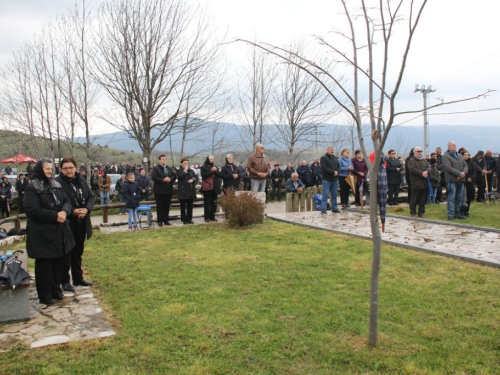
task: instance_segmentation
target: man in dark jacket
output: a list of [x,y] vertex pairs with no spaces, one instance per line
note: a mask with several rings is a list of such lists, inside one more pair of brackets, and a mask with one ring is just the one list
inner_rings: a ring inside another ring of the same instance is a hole
[[412,217],[416,217],[417,211],[416,207],[418,204],[418,217],[425,218],[425,205],[427,200],[428,190],[428,185],[427,178],[429,174],[429,166],[427,160],[422,156],[422,147],[415,147],[413,150],[414,156],[408,159],[408,168],[411,181],[411,190],[410,213]]
[[476,154],[472,159],[473,163],[474,162],[481,168],[482,172],[481,174],[476,174],[476,178],[475,182],[477,186],[477,202],[485,202],[485,191],[486,187],[485,178],[485,164],[484,151],[479,150]]
[[307,165],[307,161],[303,159],[300,166],[298,167],[296,172],[298,173],[299,177],[300,180],[305,184],[306,188],[310,186],[311,186],[311,170],[309,166]]
[[326,215],[327,204],[329,196],[331,196],[331,210],[335,213],[339,213],[337,205],[338,178],[340,171],[340,165],[338,159],[334,154],[334,146],[328,146],[325,155],[321,157],[320,162],[322,170],[322,185],[323,183],[322,198],[321,213]]
[[395,150],[390,149],[388,153],[390,157],[386,161],[386,165],[388,188],[388,198],[387,202],[389,206],[394,206],[398,205],[398,200],[400,184],[400,173],[402,166],[399,159],[396,158],[396,154]]
[[146,170],[142,169],[138,178],[137,179],[138,184],[141,190],[141,195],[140,200],[144,199],[147,201],[149,200],[150,178],[146,175]]
[[272,190],[271,197],[271,201],[274,201],[275,193],[277,189],[278,195],[278,202],[281,202],[281,189],[283,182],[284,174],[282,170],[280,168],[279,164],[275,164],[274,167],[273,171],[271,172]]
[[463,198],[463,191],[466,180],[465,178],[468,171],[468,166],[463,156],[456,151],[456,144],[453,140],[448,143],[448,149],[443,156],[443,170],[444,170],[447,187],[447,192],[448,196],[447,207],[448,220],[453,220],[454,218],[465,219],[460,210]]
[[436,150],[436,155],[435,157],[437,162],[436,166],[440,175],[440,182],[437,187],[436,190],[436,203],[441,203],[442,201],[442,188],[447,186],[446,185],[443,168],[442,163],[442,151],[441,147],[437,147]]
[[24,200],[25,190],[28,185],[28,182],[23,173],[20,173],[15,187],[17,192],[18,192],[19,208],[19,213],[24,213]]
[[493,176],[496,169],[496,162],[492,155],[493,154],[492,150],[487,150],[485,154],[484,163],[485,161],[485,173],[487,181],[487,194],[491,194],[493,186]]
[[293,173],[295,173],[295,169],[292,167],[291,163],[288,163],[286,168],[283,173],[284,173],[284,178],[285,182],[289,180],[287,179],[290,179]]
[[159,157],[158,165],[152,169],[151,177],[154,183],[153,192],[154,192],[157,208],[157,222],[159,227],[166,225],[171,225],[169,222],[169,213],[173,190],[173,183],[177,177],[173,169],[167,166],[166,163],[167,157],[163,153]]
[[224,193],[227,189],[231,189],[236,191],[240,190],[240,186],[241,176],[239,168],[233,162],[233,155],[229,153],[226,157],[226,164],[221,168],[220,172],[222,176],[223,182],[223,187]]

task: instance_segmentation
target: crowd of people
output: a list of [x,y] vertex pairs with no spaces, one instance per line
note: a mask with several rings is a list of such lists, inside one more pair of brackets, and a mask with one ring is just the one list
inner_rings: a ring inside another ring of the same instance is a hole
[[[199,190],[202,194],[204,202],[204,218],[206,222],[217,221],[215,215],[218,196],[230,189],[267,193],[270,188],[270,201],[281,200],[283,188],[286,192],[302,192],[309,186],[322,185],[321,213],[326,215],[329,202],[332,213],[340,213],[337,203],[338,192],[342,208],[348,208],[351,189],[357,206],[363,204],[363,194],[359,192],[367,181],[368,169],[361,150],[355,150],[354,158],[350,158],[350,149],[342,149],[338,158],[332,145],[328,147],[324,155],[308,164],[304,159],[295,171],[290,162],[283,170],[278,163],[271,166],[262,144],[257,144],[245,167],[241,163],[235,164],[233,155],[228,154],[223,167],[216,166],[212,155],[207,156],[202,167],[190,165],[187,157],[181,160],[179,167],[167,166],[167,156],[162,154],[154,164],[149,177],[141,166],[123,162],[119,167],[116,163],[96,164],[87,182],[85,166],[66,156],[59,164],[45,158],[28,166],[26,174],[20,173],[15,185],[19,198],[19,212],[27,215],[27,250],[30,257],[35,259],[36,288],[40,302],[48,304],[64,298],[63,290],[74,291],[74,286],[92,286],[91,282],[83,279],[82,258],[85,242],[92,234],[90,215],[98,195],[102,204],[110,202],[111,174],[121,174],[115,186],[124,207],[120,207],[120,214],[128,213],[128,230],[137,230],[137,208],[142,200],[148,200],[151,182],[156,203],[158,226],[171,225],[169,213],[176,180],[182,224],[193,224],[193,204]],[[399,190],[407,185],[411,216],[425,217],[425,205],[442,203],[443,187],[447,192],[447,212],[449,220],[462,219],[470,215],[470,206],[475,199],[480,203],[492,195],[494,173],[499,176],[500,160],[494,160],[492,150],[479,151],[473,156],[463,147],[457,150],[456,142],[450,141],[444,154],[440,148],[428,156],[423,156],[422,147],[414,147],[404,162],[393,149],[383,156],[380,169],[385,171],[382,194],[387,194],[387,204],[399,205]],[[0,206],[3,217],[10,214],[11,186],[6,176],[0,175]]]

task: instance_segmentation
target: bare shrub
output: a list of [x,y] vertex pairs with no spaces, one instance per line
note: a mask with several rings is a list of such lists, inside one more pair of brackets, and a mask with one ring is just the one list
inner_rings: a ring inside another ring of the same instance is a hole
[[220,204],[225,214],[225,217],[231,226],[246,226],[257,223],[262,223],[263,221],[265,204],[258,199],[255,193],[249,192],[237,195],[233,190],[229,190],[220,198]]

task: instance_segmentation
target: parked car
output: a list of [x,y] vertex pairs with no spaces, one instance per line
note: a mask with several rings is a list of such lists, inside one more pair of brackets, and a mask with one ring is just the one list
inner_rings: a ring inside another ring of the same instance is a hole
[[112,181],[110,188],[110,198],[114,196],[118,196],[118,193],[115,188],[116,182],[121,178],[121,174],[107,174],[109,175]]

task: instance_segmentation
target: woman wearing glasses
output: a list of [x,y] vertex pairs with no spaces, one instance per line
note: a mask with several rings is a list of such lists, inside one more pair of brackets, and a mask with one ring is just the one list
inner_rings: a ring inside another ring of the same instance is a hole
[[27,218],[27,227],[26,244],[28,256],[35,259],[35,279],[37,292],[40,303],[53,304],[55,299],[63,300],[64,296],[61,289],[61,284],[65,254],[71,251],[75,243],[67,218],[71,215],[72,209],[69,199],[64,193],[61,184],[52,178],[53,168],[51,159],[42,159],[35,164],[33,179],[26,189],[24,201],[25,211]]
[[[62,288],[67,291],[74,292],[74,286],[90,286],[93,284],[83,278],[82,263],[82,258],[85,240],[92,236],[92,227],[90,217],[90,213],[94,207],[95,197],[85,179],[78,173],[76,168],[77,164],[73,157],[66,157],[62,159],[60,166],[61,173],[56,179],[62,186],[65,193],[69,199],[72,207],[72,212],[69,218],[70,226],[75,239],[75,246],[72,251],[65,256],[62,281]],[[70,281],[70,269],[73,283],[73,286]]]

